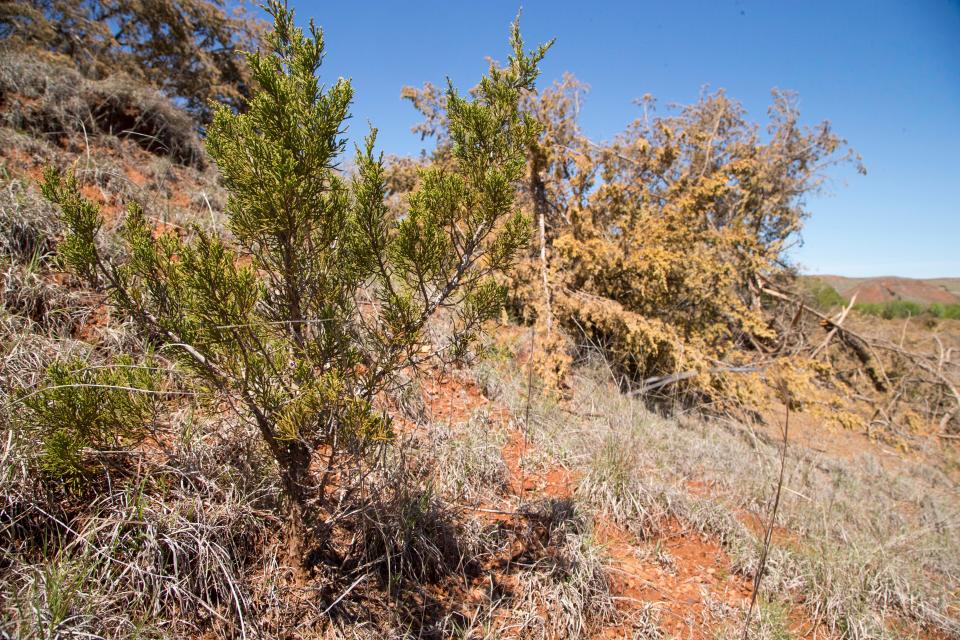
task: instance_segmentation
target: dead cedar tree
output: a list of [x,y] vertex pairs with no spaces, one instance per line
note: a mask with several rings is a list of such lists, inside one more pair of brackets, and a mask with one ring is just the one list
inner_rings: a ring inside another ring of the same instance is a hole
[[91,80],[104,80],[120,72],[151,84],[202,122],[209,122],[213,100],[240,109],[252,93],[251,75],[245,59],[235,51],[254,49],[264,25],[235,5],[229,12],[223,0],[7,0],[0,3],[0,46],[15,51],[38,49],[69,59],[80,73]]
[[[819,190],[832,166],[850,162],[860,169],[859,158],[826,122],[810,128],[802,125],[794,94],[774,91],[765,132],[747,118],[744,108],[721,91],[703,94],[698,102],[666,115],[657,115],[652,97],[641,100],[642,116],[610,142],[594,143],[581,132],[578,114],[588,88],[570,74],[542,92],[526,94],[522,109],[542,124],[541,134],[530,148],[519,200],[536,221],[536,241],[514,271],[510,290],[512,306],[518,315],[536,320],[537,344],[546,352],[538,358],[538,373],[551,385],[561,386],[570,366],[569,343],[589,344],[601,349],[618,371],[625,386],[673,401],[676,391],[699,404],[725,408],[749,405],[755,389],[742,389],[740,371],[778,351],[783,340],[760,289],[759,279],[792,282],[787,251],[797,240],[807,213],[805,198]],[[446,163],[449,145],[443,131],[448,108],[441,92],[429,84],[420,89],[406,88],[403,94],[425,118],[415,131],[438,140],[434,163]]]
[[[326,89],[316,77],[324,51],[322,32],[311,23],[306,33],[294,26],[293,15],[284,5],[272,1],[267,7],[275,22],[262,51],[246,55],[258,89],[241,114],[223,104],[214,111],[206,145],[229,191],[228,213],[233,242],[196,229],[190,243],[171,233],[157,233],[136,204],[130,204],[122,232],[128,255],[122,263],[111,262],[98,250],[97,235],[102,223],[98,207],[80,196],[76,179],[49,170],[42,185],[45,196],[60,207],[68,233],[59,253],[72,270],[108,290],[114,303],[167,351],[176,353],[204,390],[229,400],[244,418],[254,422],[277,465],[290,510],[290,553],[305,558],[302,537],[328,505],[328,484],[373,443],[391,438],[391,423],[377,403],[398,382],[399,370],[418,366],[443,352],[466,350],[484,322],[498,315],[506,295],[501,279],[528,238],[529,220],[513,205],[516,184],[524,172],[526,149],[540,128],[519,106],[522,93],[531,89],[548,44],[526,53],[516,22],[511,33],[512,54],[506,67],[491,67],[470,99],[448,86],[449,130],[455,161],[445,168],[425,168],[402,216],[389,214],[382,158],[374,153],[375,129],[357,152],[353,181],[345,180],[335,168],[345,145],[342,134],[352,96],[350,81],[341,79]],[[453,318],[452,338],[444,344],[429,344],[424,328],[441,309]],[[321,472],[311,472],[311,461],[322,454]]]

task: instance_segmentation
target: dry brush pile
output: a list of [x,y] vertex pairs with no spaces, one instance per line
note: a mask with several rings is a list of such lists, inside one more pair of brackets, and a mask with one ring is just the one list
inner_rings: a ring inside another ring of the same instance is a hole
[[[870,431],[903,441],[918,432],[936,431],[949,437],[958,427],[960,369],[952,358],[954,347],[934,337],[922,350],[908,350],[869,331],[853,330],[842,307],[829,316],[810,298],[789,261],[788,250],[800,240],[808,197],[821,192],[831,168],[849,163],[863,173],[859,158],[826,122],[810,127],[802,125],[795,95],[774,90],[765,130],[748,120],[744,108],[721,91],[703,94],[699,101],[659,116],[651,96],[638,101],[643,115],[608,143],[591,142],[579,129],[578,118],[587,87],[570,75],[541,92],[528,94],[525,106],[543,125],[543,132],[528,152],[527,176],[520,195],[534,222],[531,250],[510,281],[512,307],[518,316],[534,324],[541,356],[538,370],[548,387],[562,389],[572,361],[585,346],[601,348],[620,373],[622,388],[657,403],[695,405],[713,413],[749,418],[762,416],[778,398],[836,424]],[[442,135],[446,109],[442,93],[429,83],[420,89],[405,88],[404,94],[426,119],[415,131],[438,139],[432,162],[447,163],[450,142]],[[409,185],[409,165],[397,164],[396,189]]]

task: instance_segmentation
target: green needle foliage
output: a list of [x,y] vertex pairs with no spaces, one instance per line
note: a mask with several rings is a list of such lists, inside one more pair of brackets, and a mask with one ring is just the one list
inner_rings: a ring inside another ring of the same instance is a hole
[[40,443],[39,467],[45,475],[62,481],[72,488],[81,488],[83,480],[88,477],[94,464],[85,454],[89,451],[106,451],[117,450],[142,439],[147,434],[147,426],[155,421],[160,406],[157,388],[159,383],[150,362],[137,366],[130,357],[123,357],[111,365],[91,366],[81,359],[52,363],[45,373],[46,385],[41,391],[23,396],[23,403],[27,409],[25,420],[28,429],[38,434]]
[[[355,177],[346,180],[337,169],[345,144],[342,135],[352,95],[351,82],[341,79],[327,89],[317,78],[324,50],[322,32],[311,23],[306,33],[294,25],[293,14],[275,1],[268,5],[275,27],[265,38],[266,50],[246,55],[258,89],[242,114],[224,105],[215,109],[206,144],[230,193],[228,208],[231,241],[196,230],[188,243],[173,233],[157,234],[136,205],[130,207],[122,232],[127,248],[125,261],[112,263],[98,251],[99,211],[79,195],[74,178],[48,171],[43,193],[60,207],[67,230],[65,262],[79,274],[103,282],[114,302],[168,350],[175,353],[211,392],[228,396],[255,425],[276,461],[285,490],[297,510],[312,496],[324,501],[324,484],[342,460],[355,460],[368,444],[390,438],[390,423],[382,409],[383,394],[397,386],[400,372],[437,356],[466,350],[484,322],[498,315],[504,301],[503,277],[528,239],[529,222],[514,203],[515,186],[524,173],[525,151],[540,129],[519,107],[521,96],[532,88],[548,44],[526,53],[516,23],[511,36],[512,54],[503,69],[493,65],[469,98],[448,87],[449,129],[455,161],[445,168],[425,168],[405,214],[395,218],[385,204],[386,180],[381,156],[374,151],[376,129],[357,150]],[[440,345],[427,338],[428,323],[442,311],[454,330]],[[309,465],[317,452],[326,456],[324,477],[312,478]]]

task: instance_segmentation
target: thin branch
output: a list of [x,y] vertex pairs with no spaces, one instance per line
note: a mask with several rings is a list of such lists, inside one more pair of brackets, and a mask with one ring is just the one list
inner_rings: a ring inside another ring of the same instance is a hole
[[195,397],[202,395],[195,392],[179,391],[164,391],[145,389],[120,385],[99,384],[91,383],[73,383],[71,384],[54,385],[41,388],[18,398],[7,406],[15,406],[30,398],[45,392],[59,389],[70,388],[100,388],[120,391],[133,392],[149,395],[167,396],[171,395]]
[[751,621],[766,565],[771,544],[782,492],[784,481],[786,457],[788,445],[790,408],[788,398],[785,404],[786,410],[781,453],[779,476],[774,499],[768,523],[766,529],[762,548],[757,570],[754,577],[753,586],[750,603],[742,632],[742,640],[747,640]]

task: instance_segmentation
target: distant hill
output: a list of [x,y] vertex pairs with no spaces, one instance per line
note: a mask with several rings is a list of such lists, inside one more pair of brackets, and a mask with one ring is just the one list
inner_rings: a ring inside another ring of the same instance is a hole
[[900,300],[925,304],[941,303],[946,304],[960,303],[960,278],[947,278],[915,279],[892,276],[885,276],[866,278],[855,278],[833,275],[816,275],[808,277],[823,282],[831,286],[844,298],[848,300],[856,293],[858,303],[881,303]]
[[941,287],[945,289],[959,298],[960,298],[960,278],[936,278],[934,279],[928,279],[924,281],[933,285]]

